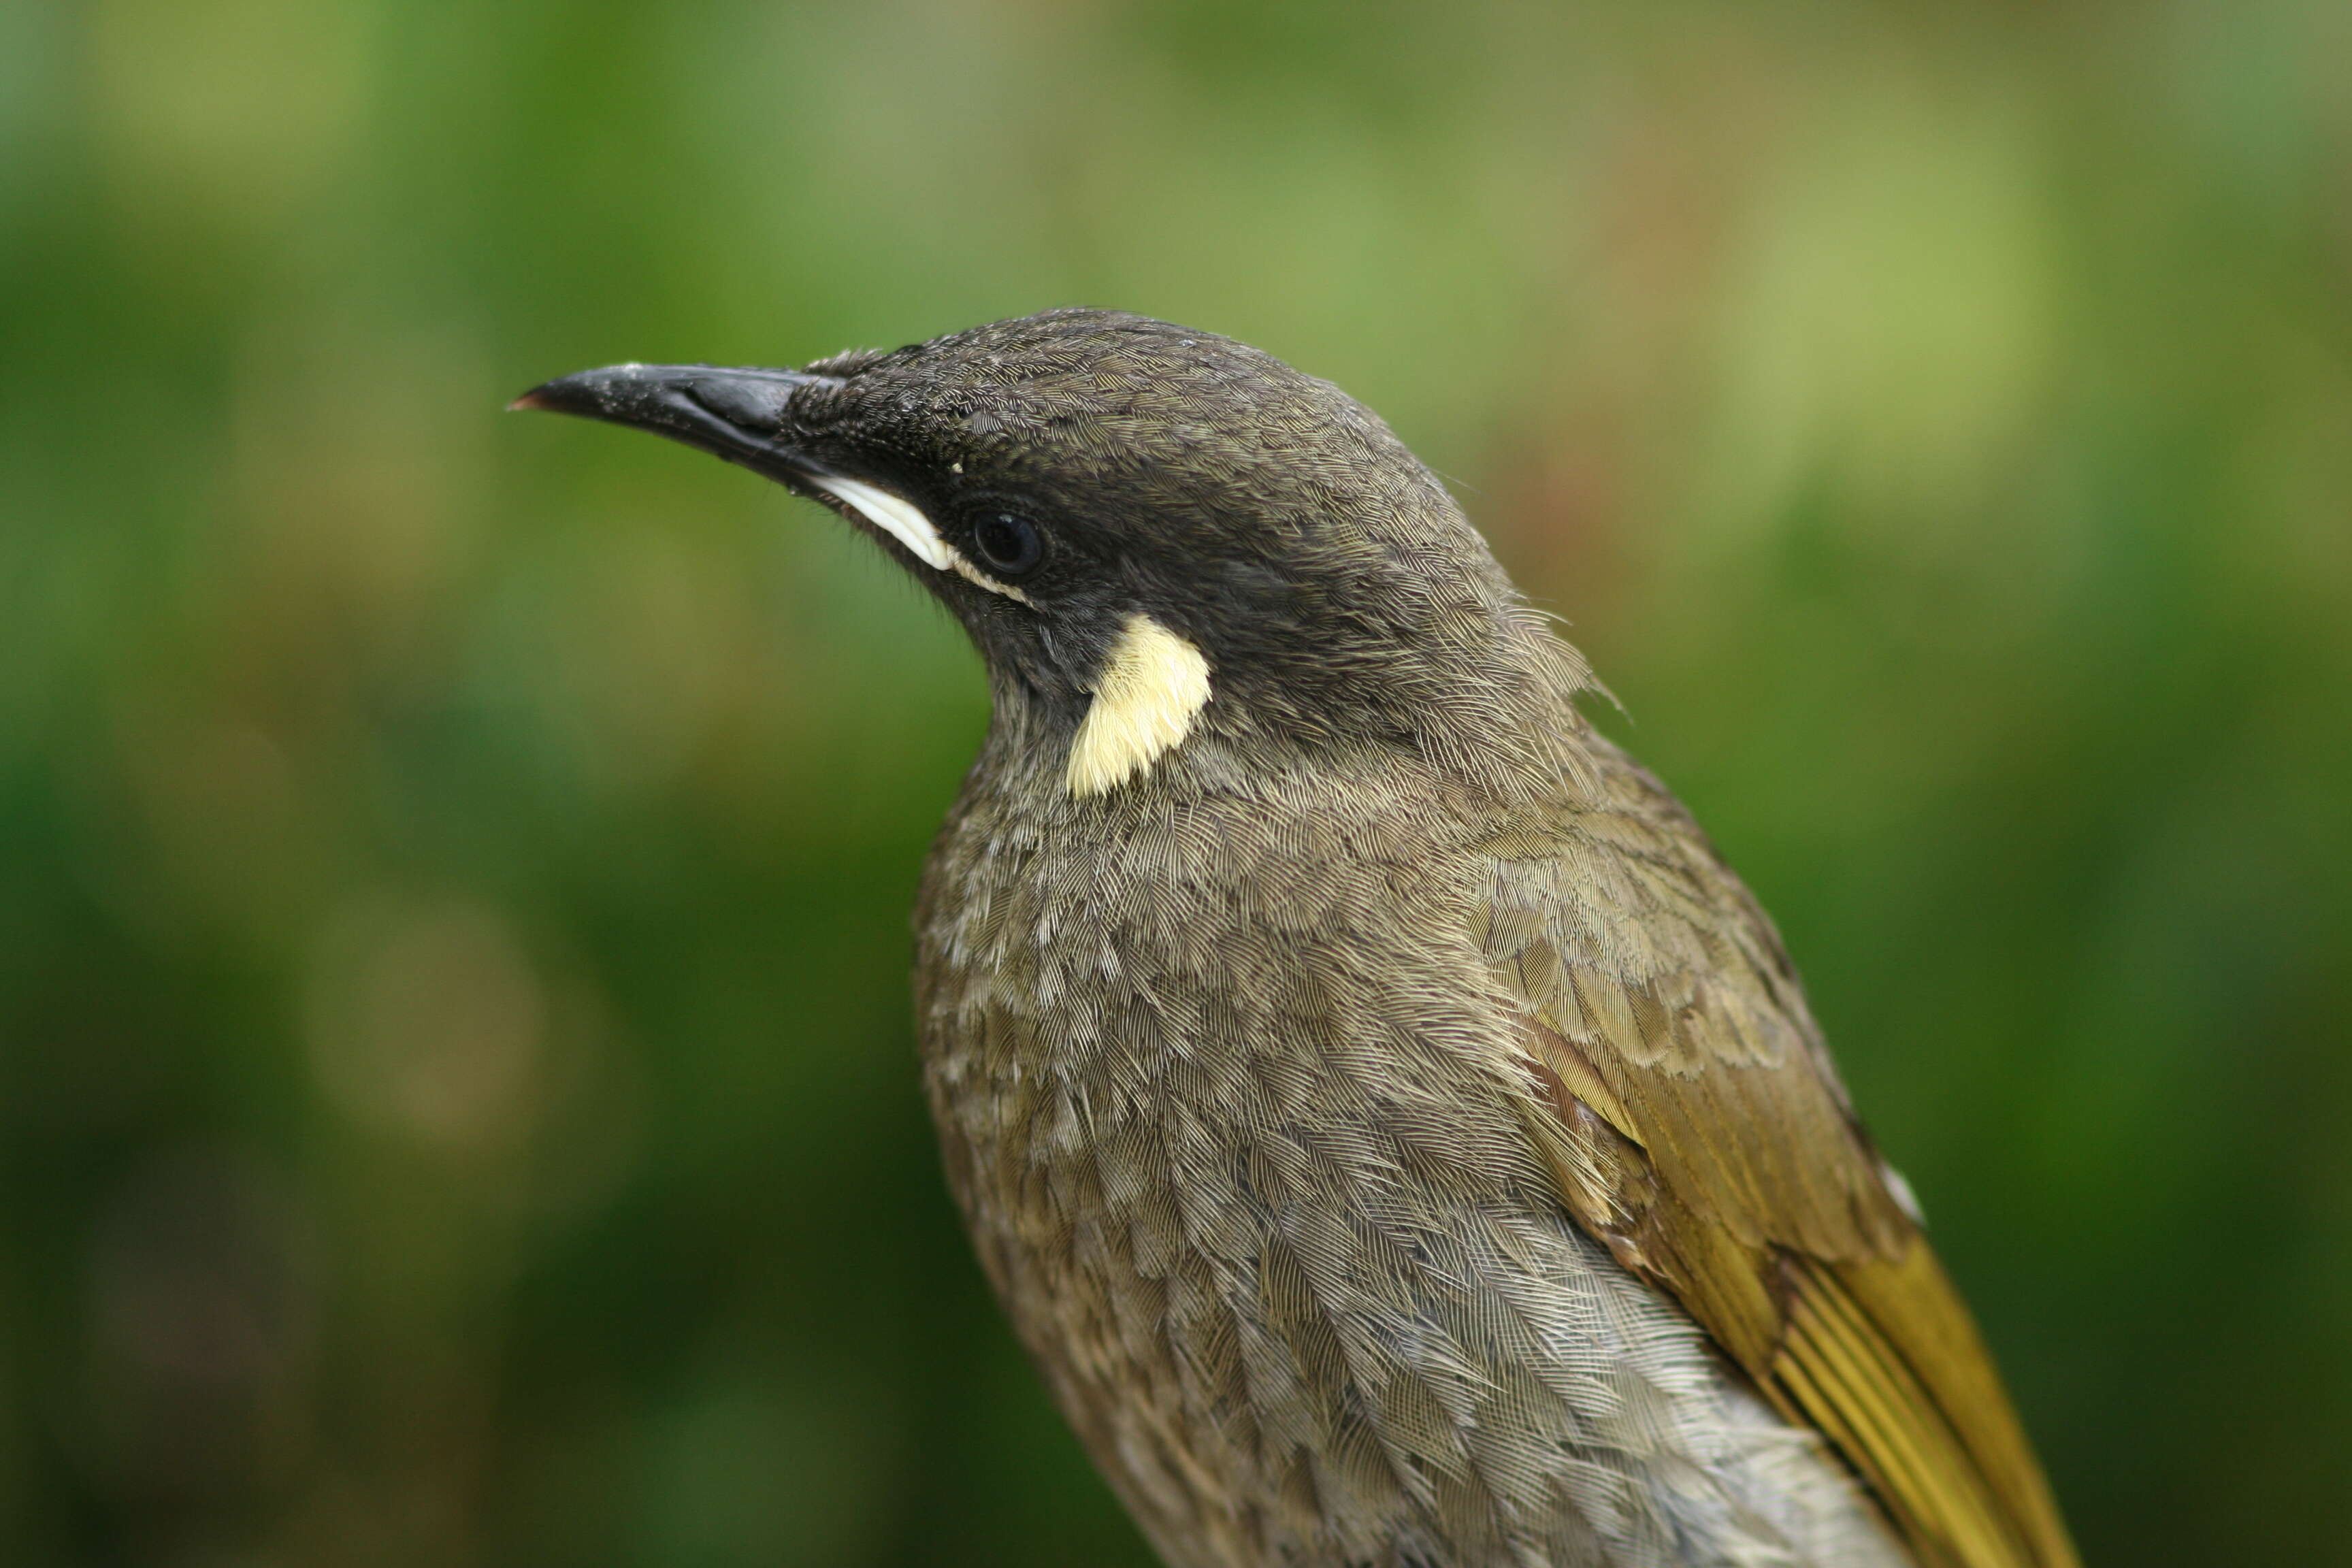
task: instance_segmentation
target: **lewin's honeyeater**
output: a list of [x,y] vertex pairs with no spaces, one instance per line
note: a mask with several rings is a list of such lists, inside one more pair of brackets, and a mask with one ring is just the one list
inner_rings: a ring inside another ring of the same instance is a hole
[[1236,342],[1122,313],[1066,310],[789,371],[623,365],[551,381],[521,402],[669,435],[821,500],[868,532],[960,619],[986,661],[993,723],[930,858],[918,913],[921,1059],[949,1175],[984,1268],[1065,1414],[1161,1556],[1178,1568],[1578,1568],[1591,1564],[2070,1565],[2065,1531],[1970,1320],[1927,1244],[1906,1189],[1859,1127],[1772,925],[1672,795],[1578,712],[1588,668],[1515,591],[1447,491],[1372,414],[1331,386]]

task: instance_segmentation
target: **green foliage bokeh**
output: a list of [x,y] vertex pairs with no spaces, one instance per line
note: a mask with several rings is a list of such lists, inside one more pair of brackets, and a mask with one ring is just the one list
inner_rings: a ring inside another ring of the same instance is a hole
[[910,1059],[905,917],[926,841],[986,720],[972,658],[920,594],[816,509],[675,446],[500,407],[543,376],[621,359],[782,364],[1068,302],[1118,305],[1251,340],[1362,396],[1444,474],[1537,600],[1567,616],[1625,709],[1608,721],[1682,791],[1780,918],[1861,1102],[1979,1308],[2094,1563],[2352,1563],[2352,10],[2319,0],[2118,4],[1244,3],[18,0],[0,10],[0,1560],[30,1564],[1112,1564],[1145,1559],[997,1322],[940,1186]]

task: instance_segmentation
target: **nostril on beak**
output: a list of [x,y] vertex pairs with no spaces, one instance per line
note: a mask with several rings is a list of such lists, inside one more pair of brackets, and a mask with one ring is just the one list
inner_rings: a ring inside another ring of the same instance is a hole
[[684,388],[688,396],[706,410],[740,429],[772,436],[782,425],[785,407],[795,383],[739,377],[714,377],[688,380]]

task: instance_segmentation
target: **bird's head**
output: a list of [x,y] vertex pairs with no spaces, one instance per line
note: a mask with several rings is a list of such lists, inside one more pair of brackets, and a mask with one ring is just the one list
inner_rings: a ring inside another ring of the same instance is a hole
[[1488,551],[1442,487],[1374,415],[1332,385],[1235,341],[1120,312],[1066,310],[987,325],[887,353],[853,352],[795,371],[625,364],[551,380],[517,403],[650,429],[744,466],[835,509],[871,534],[961,620],[990,668],[1001,730],[1054,749],[1072,795],[1099,795],[1142,774],[1188,740],[1213,741],[1229,768],[1270,756],[1402,747],[1460,771],[1541,773],[1560,705],[1583,680],[1581,666],[1522,608]]

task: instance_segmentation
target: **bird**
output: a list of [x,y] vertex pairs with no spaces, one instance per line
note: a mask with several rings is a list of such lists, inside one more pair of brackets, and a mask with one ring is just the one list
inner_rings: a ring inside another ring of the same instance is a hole
[[1121,311],[1066,308],[785,370],[626,363],[549,380],[516,403],[655,432],[744,467],[842,515],[929,590],[976,645],[992,695],[987,735],[931,849],[916,906],[914,982],[920,1066],[948,1178],[982,1268],[1068,1424],[1169,1568],[2065,1568],[2077,1561],[2042,1468],[1907,1187],[1862,1128],[1774,925],[1671,792],[1591,721],[1591,668],[1516,588],[1452,494],[1375,414],[1332,384],[1233,339]]

